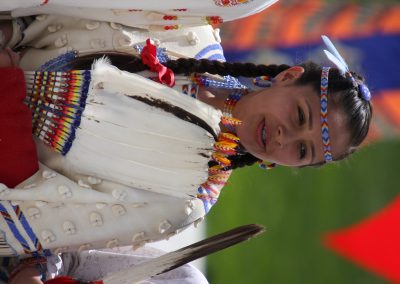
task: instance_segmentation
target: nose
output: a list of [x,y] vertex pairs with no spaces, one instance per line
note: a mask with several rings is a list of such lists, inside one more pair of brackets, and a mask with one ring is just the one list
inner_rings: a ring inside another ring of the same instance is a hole
[[278,147],[283,148],[285,141],[284,133],[283,132],[283,128],[282,126],[278,126],[276,129],[275,134],[275,140],[278,146]]
[[278,147],[282,148],[294,142],[299,140],[301,135],[300,131],[296,131],[293,129],[288,129],[283,126],[279,126],[276,128],[275,135],[275,140],[278,146]]

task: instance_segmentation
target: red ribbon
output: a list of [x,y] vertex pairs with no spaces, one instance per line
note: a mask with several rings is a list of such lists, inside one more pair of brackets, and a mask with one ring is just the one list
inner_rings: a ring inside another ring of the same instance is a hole
[[158,73],[158,81],[170,87],[173,87],[175,83],[174,78],[174,74],[172,70],[161,64],[157,58],[157,50],[156,46],[151,43],[150,39],[146,39],[146,45],[143,49],[141,53],[142,62],[149,67],[152,72]]

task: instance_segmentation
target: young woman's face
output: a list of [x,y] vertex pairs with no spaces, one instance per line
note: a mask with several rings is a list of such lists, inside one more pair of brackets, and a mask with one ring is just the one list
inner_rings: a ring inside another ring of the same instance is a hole
[[[233,112],[233,116],[241,120],[243,124],[236,128],[241,143],[252,155],[266,161],[288,166],[301,166],[320,163],[324,161],[324,154],[321,134],[320,111],[320,101],[319,96],[311,86],[302,86],[294,85],[295,80],[305,71],[300,67],[294,67],[279,74],[275,79],[273,86],[264,90],[246,95],[237,104]],[[344,116],[340,110],[328,104],[328,121],[332,153],[334,157],[343,153],[348,149],[349,133],[344,125]]]

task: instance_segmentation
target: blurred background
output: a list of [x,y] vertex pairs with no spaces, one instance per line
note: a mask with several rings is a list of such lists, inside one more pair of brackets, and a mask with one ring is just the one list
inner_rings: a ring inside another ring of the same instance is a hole
[[[242,224],[253,223],[264,224],[268,232],[255,239],[213,255],[207,258],[206,272],[210,283],[312,283],[400,283],[400,245],[400,206],[397,199],[400,189],[400,167],[398,163],[400,156],[400,1],[378,0],[365,1],[280,0],[276,5],[255,16],[220,26],[225,54],[228,61],[254,62],[267,64],[276,63],[294,64],[309,60],[319,63],[327,62],[323,54],[320,34],[326,34],[332,39],[352,69],[365,76],[373,93],[374,119],[369,139],[362,148],[348,160],[318,169],[287,169],[282,167],[266,172],[255,167],[236,170],[207,219],[207,234],[212,235]],[[327,245],[327,235],[331,236],[331,246]]]

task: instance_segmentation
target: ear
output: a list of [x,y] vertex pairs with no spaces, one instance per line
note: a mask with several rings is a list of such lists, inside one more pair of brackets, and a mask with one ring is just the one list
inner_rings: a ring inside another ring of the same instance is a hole
[[278,84],[289,85],[293,83],[299,78],[301,77],[304,72],[305,71],[303,67],[299,66],[294,66],[279,73],[275,78],[275,82]]

